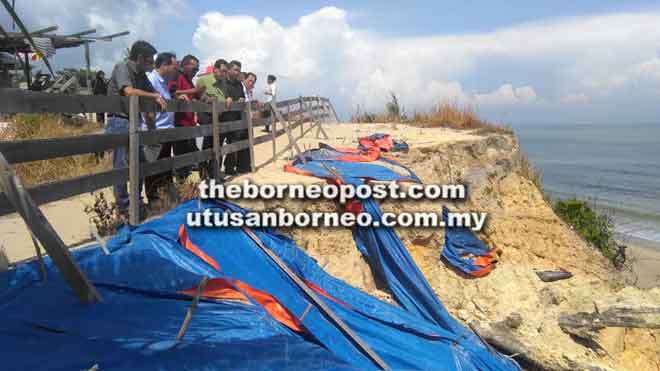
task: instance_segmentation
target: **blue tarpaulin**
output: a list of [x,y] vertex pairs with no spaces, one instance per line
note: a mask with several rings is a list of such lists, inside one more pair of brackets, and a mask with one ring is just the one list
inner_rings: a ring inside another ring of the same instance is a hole
[[[486,275],[493,269],[496,263],[493,255],[493,251],[486,246],[470,229],[463,227],[445,227],[445,243],[441,255],[450,265],[464,273],[476,277],[480,277]],[[443,219],[446,221],[449,213],[448,207],[443,207]]]
[[[314,306],[309,309],[310,300],[242,230],[230,228],[187,228],[187,238],[205,255],[204,259],[184,246],[179,233],[188,213],[207,208],[219,212],[229,209],[243,211],[237,206],[224,202],[188,201],[160,218],[131,229],[125,228],[107,244],[111,255],[104,255],[98,246],[77,250],[72,254],[100,292],[103,302],[88,306],[81,305],[49,260],[45,258],[50,280],[41,283],[38,262],[23,263],[0,275],[0,346],[3,350],[3,370],[36,369],[69,370],[87,369],[96,364],[103,370],[340,369],[371,369],[376,367]],[[303,280],[323,293],[322,300],[393,369],[496,370],[518,369],[513,361],[491,350],[449,316],[437,299],[418,297],[429,289],[424,280],[418,290],[410,290],[407,282],[420,280],[420,273],[405,265],[392,274],[398,275],[411,304],[402,308],[385,303],[327,274],[289,238],[274,231],[255,229],[257,236]],[[303,324],[305,332],[294,331],[278,320],[257,301],[225,300],[203,297],[183,340],[177,344],[175,338],[191,300],[183,291],[195,287],[204,275],[213,279],[238,280],[273,297]],[[397,266],[399,257],[382,253],[382,258]],[[376,235],[385,244],[392,243]]]

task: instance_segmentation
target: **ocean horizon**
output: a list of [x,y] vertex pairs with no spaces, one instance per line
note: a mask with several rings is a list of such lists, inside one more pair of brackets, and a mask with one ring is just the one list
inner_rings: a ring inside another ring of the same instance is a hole
[[527,154],[533,166],[542,172],[543,189],[551,199],[577,198],[587,200],[613,217],[616,232],[624,241],[627,237],[660,243],[660,124],[610,124],[582,123],[570,125],[565,124],[549,125],[514,125],[523,151]]

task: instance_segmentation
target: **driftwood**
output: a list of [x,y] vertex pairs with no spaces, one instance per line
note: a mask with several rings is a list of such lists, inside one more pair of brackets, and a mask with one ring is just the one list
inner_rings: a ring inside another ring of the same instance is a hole
[[592,313],[580,312],[575,314],[559,316],[559,324],[562,329],[567,328],[580,328],[592,330],[599,330],[608,327],[645,328],[652,329],[660,329],[660,307],[612,307],[601,313],[597,312]]
[[643,328],[650,329],[660,329],[660,307],[612,307],[601,313],[597,311],[592,313],[581,312],[573,314],[567,314],[560,316],[558,322],[561,329],[570,336],[578,343],[595,351],[601,355],[607,355],[606,350],[598,343],[599,335],[599,331],[607,327]]

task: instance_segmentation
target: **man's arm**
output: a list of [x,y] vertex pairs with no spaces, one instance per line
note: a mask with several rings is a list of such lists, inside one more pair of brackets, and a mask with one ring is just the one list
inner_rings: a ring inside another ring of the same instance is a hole
[[175,93],[177,96],[180,95],[187,95],[189,94],[198,96],[202,94],[206,91],[206,87],[204,86],[199,86],[201,87],[189,88],[191,89],[176,90]]
[[167,109],[167,102],[159,93],[155,92],[149,92],[130,86],[124,86],[121,90],[124,96],[134,96],[147,97],[154,98],[159,105],[160,105],[162,109]]

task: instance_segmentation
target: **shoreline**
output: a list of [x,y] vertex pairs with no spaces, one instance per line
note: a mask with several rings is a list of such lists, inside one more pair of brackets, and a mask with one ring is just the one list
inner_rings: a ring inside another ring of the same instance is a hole
[[635,286],[645,290],[654,287],[660,287],[660,242],[638,238],[626,235],[617,235],[615,238],[617,242],[628,246],[626,251],[627,259],[631,262],[632,272],[625,272],[626,276],[636,282]]

